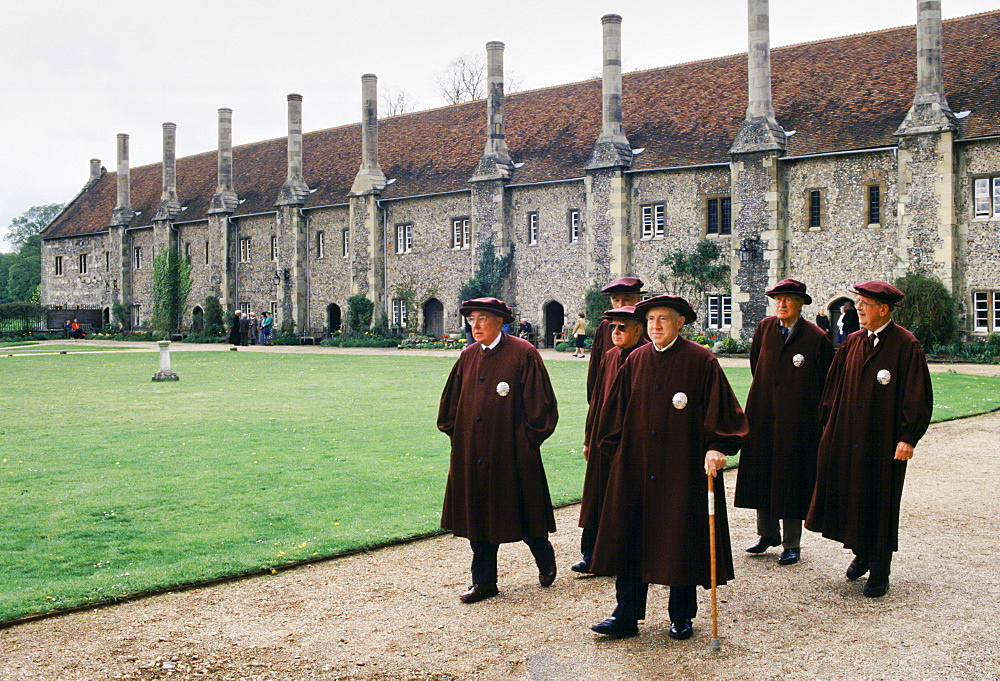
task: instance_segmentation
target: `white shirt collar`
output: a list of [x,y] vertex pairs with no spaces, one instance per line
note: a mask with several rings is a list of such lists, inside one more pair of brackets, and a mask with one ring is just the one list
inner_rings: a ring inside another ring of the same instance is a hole
[[889,321],[873,332],[869,330],[869,337],[873,333],[877,334],[882,332],[889,324],[891,322],[891,318]]
[[492,343],[488,345],[482,344],[483,350],[494,349],[499,343],[503,335],[502,330],[497,336]]
[[[801,314],[796,318],[795,322],[790,325],[787,325],[787,327],[790,331],[794,328],[801,318]],[[779,325],[784,326],[784,323],[783,325],[779,319]]]
[[668,345],[661,349],[655,343],[651,343],[657,352],[664,352],[672,347],[680,336],[678,335],[675,339],[671,341]]

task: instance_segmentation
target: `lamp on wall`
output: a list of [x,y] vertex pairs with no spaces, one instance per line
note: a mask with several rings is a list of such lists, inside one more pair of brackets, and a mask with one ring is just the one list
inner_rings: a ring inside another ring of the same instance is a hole
[[273,278],[273,282],[276,286],[281,283],[282,279],[287,282],[290,277],[290,271],[288,268],[284,268],[283,271],[275,271]]
[[738,253],[741,262],[747,262],[763,258],[763,243],[757,234],[742,240]]

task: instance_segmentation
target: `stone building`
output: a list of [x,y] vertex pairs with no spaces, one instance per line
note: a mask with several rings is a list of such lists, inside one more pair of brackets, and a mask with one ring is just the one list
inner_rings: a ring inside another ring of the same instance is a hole
[[131,308],[135,327],[149,321],[153,257],[174,242],[192,260],[194,278],[186,324],[197,326],[204,296],[217,295],[226,309],[269,310],[312,336],[339,329],[350,295],[365,295],[397,326],[416,314],[420,330],[433,335],[460,329],[458,289],[473,274],[478,246],[487,242],[515,256],[507,297],[518,314],[538,326],[547,341],[583,308],[585,291],[622,275],[639,275],[653,293],[674,288],[659,261],[671,250],[690,249],[703,238],[716,240],[731,263],[731,285],[694,301],[705,326],[746,335],[766,312],[765,289],[787,275],[808,281],[815,305],[835,312],[854,282],[922,269],[942,279],[958,299],[968,335],[1000,330],[1000,10],[942,22],[938,0],[921,0],[915,25],[770,50],[767,0],[749,0],[749,53],[625,74],[621,73],[621,16],[603,16],[603,75],[600,79],[504,95],[502,42],[487,44],[489,95],[484,100],[377,120],[376,76],[362,76],[362,123],[303,134],[301,95],[288,95],[288,138],[232,147],[233,111],[218,110],[219,150],[175,160],[175,125],[163,124],[163,163],[129,169],[127,135],[118,135],[117,173],[108,173],[93,159],[88,184],[43,233],[42,298],[46,305],[108,309],[116,300]]

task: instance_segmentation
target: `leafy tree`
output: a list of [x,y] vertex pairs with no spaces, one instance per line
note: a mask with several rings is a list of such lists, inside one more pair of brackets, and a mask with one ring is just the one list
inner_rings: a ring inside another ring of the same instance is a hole
[[111,309],[112,317],[116,320],[120,329],[124,329],[128,328],[130,319],[128,310],[122,302],[117,300],[112,304]]
[[156,335],[168,338],[171,332],[178,328],[186,308],[186,302],[192,285],[191,266],[190,259],[182,256],[177,246],[172,246],[156,257],[153,264],[153,303],[152,324]]
[[503,256],[497,256],[495,247],[492,242],[486,242],[479,249],[479,262],[474,276],[459,289],[459,296],[462,301],[482,297],[491,297],[502,298],[504,286],[514,260],[514,243],[511,244],[509,253]]
[[15,254],[4,253],[0,252],[0,304],[8,302],[13,302],[8,293],[7,287],[9,267],[10,263]]
[[213,296],[209,296],[205,298],[204,309],[204,325],[202,333],[207,336],[223,336],[226,332],[221,305],[217,297]]
[[690,253],[679,248],[664,256],[659,265],[669,270],[669,276],[661,273],[658,278],[665,289],[670,288],[669,283],[673,282],[673,290],[693,304],[698,305],[704,293],[712,289],[729,290],[730,265],[722,257],[723,251],[715,241],[703,238]]
[[48,204],[39,206],[33,206],[19,216],[13,219],[7,229],[7,234],[4,239],[19,249],[32,236],[38,235],[64,208],[66,204]]
[[38,290],[41,279],[41,237],[35,234],[29,236],[21,243],[18,251],[8,257],[8,261],[6,285],[6,296],[9,301],[30,301],[38,298]]
[[417,310],[419,305],[436,295],[436,288],[419,290],[417,277],[410,276],[399,283],[395,289],[394,296],[404,303],[406,311],[406,324],[401,330],[406,333],[418,333],[418,317]]
[[893,313],[894,320],[912,332],[925,347],[948,342],[955,338],[958,330],[957,311],[954,298],[938,278],[930,276],[923,271],[915,271],[896,279],[894,283],[906,296],[903,302],[905,306],[895,309]]
[[348,332],[352,334],[358,334],[363,333],[371,328],[372,319],[374,310],[374,302],[362,295],[353,295],[348,300]]
[[586,314],[588,325],[588,334],[592,336],[600,322],[604,312],[610,308],[610,299],[601,293],[601,285],[595,284],[586,293]]

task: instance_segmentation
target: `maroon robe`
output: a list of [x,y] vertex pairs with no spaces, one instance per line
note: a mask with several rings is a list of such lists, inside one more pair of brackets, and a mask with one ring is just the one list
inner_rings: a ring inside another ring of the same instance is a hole
[[590,359],[588,364],[587,385],[586,383],[588,404],[593,404],[593,395],[598,379],[598,371],[605,353],[614,346],[611,337],[610,322],[606,319],[602,319],[595,331],[592,342]]
[[[591,569],[595,573],[639,578],[644,582],[675,586],[710,585],[710,557],[705,456],[710,448],[728,455],[736,454],[747,432],[746,418],[717,360],[707,348],[679,337],[671,348],[659,353],[651,343],[632,352],[621,369],[608,397],[598,436],[604,451],[614,453]],[[715,511],[718,584],[722,584],[734,577],[722,474],[720,470],[715,480]],[[675,407],[673,401],[683,395],[687,401],[683,409]]]
[[601,429],[599,424],[603,406],[620,368],[630,353],[647,342],[641,337],[633,347],[625,349],[613,346],[604,354],[597,373],[597,389],[591,400],[585,425],[584,443],[589,449],[579,520],[579,528],[596,528],[599,522],[606,487],[611,465],[611,456],[600,451],[600,443],[596,441],[595,434]]
[[[550,496],[539,447],[554,431],[558,417],[556,399],[539,352],[528,341],[503,333],[499,343],[493,350],[485,350],[479,342],[465,348],[451,371],[441,398],[437,427],[451,438],[450,466],[440,526],[461,537],[495,544],[519,541],[527,537],[543,537],[556,529]],[[509,385],[509,394],[501,397],[497,387],[503,381]]]
[[751,430],[742,448],[735,494],[735,506],[755,509],[774,514],[779,518],[804,519],[808,510],[815,482],[817,451],[822,429],[819,417],[819,405],[825,381],[834,353],[831,343],[823,330],[801,317],[791,330],[787,342],[782,338],[779,319],[768,316],[757,325],[750,352],[750,366],[753,377],[745,412]]
[[918,340],[907,330],[891,322],[879,335],[879,345],[872,349],[865,328],[850,335],[837,351],[829,373],[821,404],[825,426],[819,447],[816,486],[805,526],[856,551],[897,550],[900,501],[907,463],[894,458],[898,441],[916,445],[928,427],[933,407],[932,388],[926,360]]

